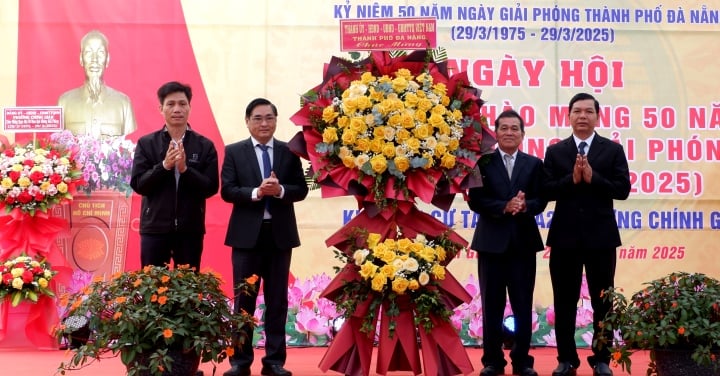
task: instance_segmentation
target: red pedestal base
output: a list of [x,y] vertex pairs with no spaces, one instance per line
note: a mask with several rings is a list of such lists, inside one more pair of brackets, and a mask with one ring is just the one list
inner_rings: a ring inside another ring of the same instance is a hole
[[[22,302],[16,307],[12,307],[9,302],[5,301],[0,302],[0,328],[4,328],[5,337],[0,340],[0,348],[4,350],[9,349],[42,349],[53,350],[56,348],[46,347],[48,348],[39,347],[30,340],[26,333],[26,324],[30,310],[33,304],[28,302]],[[52,338],[48,333],[48,343],[52,343]]]

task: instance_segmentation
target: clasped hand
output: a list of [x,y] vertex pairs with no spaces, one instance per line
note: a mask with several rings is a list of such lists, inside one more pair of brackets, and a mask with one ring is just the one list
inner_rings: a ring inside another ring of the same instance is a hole
[[265,196],[276,196],[280,195],[281,191],[281,187],[278,179],[272,170],[269,177],[264,179],[261,184],[258,188],[258,198],[261,198]]
[[525,197],[525,193],[523,191],[519,191],[511,200],[506,203],[505,212],[512,214],[510,215],[515,215],[520,212],[524,212],[527,209]]
[[592,168],[589,163],[586,156],[578,154],[574,165],[573,172],[573,183],[577,184],[583,181],[589,184],[592,178]]
[[186,162],[186,158],[182,141],[178,142],[171,141],[165,157],[163,161],[163,167],[169,170],[176,168],[181,173],[185,172],[187,168]]

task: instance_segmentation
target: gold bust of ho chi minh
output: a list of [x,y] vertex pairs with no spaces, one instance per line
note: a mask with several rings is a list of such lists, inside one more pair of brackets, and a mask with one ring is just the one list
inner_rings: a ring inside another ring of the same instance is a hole
[[107,86],[102,79],[109,62],[108,41],[104,34],[96,30],[87,33],[81,40],[80,65],[84,68],[85,80],[83,85],[62,94],[57,102],[63,109],[65,129],[76,135],[92,135],[97,137],[118,136],[126,135],[134,131],[137,127],[130,99],[123,93]]

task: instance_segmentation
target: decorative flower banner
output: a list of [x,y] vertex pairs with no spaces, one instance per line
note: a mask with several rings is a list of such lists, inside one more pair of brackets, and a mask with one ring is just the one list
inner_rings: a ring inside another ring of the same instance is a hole
[[490,151],[495,141],[480,110],[483,103],[477,90],[470,85],[465,73],[448,76],[447,64],[434,60],[445,51],[432,50],[392,55],[387,52],[373,52],[365,59],[355,62],[333,57],[325,69],[323,82],[303,96],[301,109],[291,119],[304,129],[289,143],[294,152],[311,161],[311,169],[324,197],[353,195],[362,211],[326,241],[327,246],[337,248],[336,255],[347,262],[321,295],[334,301],[347,319],[319,366],[324,371],[331,369],[347,375],[368,375],[376,327],[379,321],[377,372],[381,374],[396,370],[408,370],[416,374],[422,373],[417,337],[424,341],[423,361],[425,373],[440,375],[469,374],[473,369],[456,331],[449,320],[453,308],[472,299],[445,268],[457,252],[467,246],[467,242],[437,219],[416,209],[416,198],[448,210],[455,195],[481,183],[476,165],[483,154]]

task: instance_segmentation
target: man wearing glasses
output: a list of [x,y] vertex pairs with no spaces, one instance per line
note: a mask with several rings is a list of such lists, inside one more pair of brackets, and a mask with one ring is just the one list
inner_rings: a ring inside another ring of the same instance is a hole
[[[266,99],[258,98],[250,102],[246,109],[245,120],[250,134],[249,138],[226,146],[225,155],[221,171],[221,198],[233,205],[225,242],[232,250],[233,282],[235,286],[255,274],[262,280],[266,306],[264,315],[265,345],[265,355],[262,359],[261,375],[292,376],[291,372],[285,369],[286,353],[285,326],[288,308],[287,291],[292,249],[300,245],[293,203],[306,199],[308,189],[299,157],[290,151],[286,143],[273,137],[277,124],[277,107]],[[230,359],[232,367],[223,376],[251,376],[250,368],[254,359],[252,341],[252,331],[245,330],[246,340]],[[235,311],[243,310],[251,314],[256,310],[257,292],[247,295],[236,291]]]

